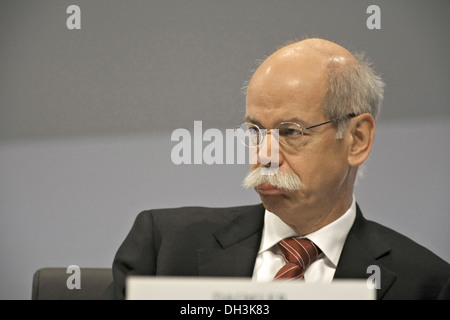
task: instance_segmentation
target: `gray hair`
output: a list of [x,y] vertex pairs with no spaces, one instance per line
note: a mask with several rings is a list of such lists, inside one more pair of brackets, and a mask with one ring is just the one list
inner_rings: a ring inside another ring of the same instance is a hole
[[[355,53],[354,56],[356,63],[343,63],[338,59],[331,59],[328,68],[328,79],[329,83],[322,107],[324,113],[327,118],[332,119],[338,118],[350,113],[358,115],[364,113],[370,113],[376,120],[383,98],[384,88],[384,84],[380,76],[376,74],[371,65],[363,53]],[[336,123],[338,139],[342,138],[348,122],[348,119]]]

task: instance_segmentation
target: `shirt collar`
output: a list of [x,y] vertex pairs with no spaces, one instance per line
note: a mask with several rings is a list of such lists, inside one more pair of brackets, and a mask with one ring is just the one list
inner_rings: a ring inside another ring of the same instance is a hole
[[[323,253],[336,268],[346,238],[352,226],[356,216],[356,203],[354,195],[353,200],[349,209],[340,217],[338,219],[316,231],[304,236],[312,241],[321,249]],[[290,237],[299,236],[291,227],[285,223],[276,215],[266,209],[265,213],[263,233],[259,253],[269,250],[283,239]]]

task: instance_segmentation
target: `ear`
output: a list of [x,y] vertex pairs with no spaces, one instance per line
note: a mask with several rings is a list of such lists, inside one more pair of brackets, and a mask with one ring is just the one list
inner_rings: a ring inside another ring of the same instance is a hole
[[350,132],[349,133],[350,137],[349,141],[350,141],[348,156],[348,162],[350,166],[356,167],[362,165],[363,163],[368,157],[370,153],[374,138],[375,130],[375,121],[372,115],[365,113],[353,118]]

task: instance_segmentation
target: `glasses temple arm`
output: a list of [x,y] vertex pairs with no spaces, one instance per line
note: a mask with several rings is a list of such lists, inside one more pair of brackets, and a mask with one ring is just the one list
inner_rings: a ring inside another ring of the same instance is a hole
[[345,118],[352,118],[358,116],[354,113],[350,113],[350,114],[345,115],[341,117],[324,122],[316,125],[310,126],[306,128],[302,129],[305,130],[310,129],[327,124],[336,122],[344,119]]

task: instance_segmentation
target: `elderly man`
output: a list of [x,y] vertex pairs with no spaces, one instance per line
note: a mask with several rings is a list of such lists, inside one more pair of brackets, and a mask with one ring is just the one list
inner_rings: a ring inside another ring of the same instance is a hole
[[383,92],[383,83],[362,57],[353,55],[341,46],[322,39],[307,39],[281,48],[264,61],[255,72],[248,85],[245,121],[239,127],[250,133],[257,160],[243,183],[245,187],[255,188],[262,201],[262,205],[228,208],[183,208],[145,211],[138,216],[129,234],[117,252],[113,265],[114,281],[107,290],[108,298],[124,298],[125,276],[130,275],[248,277],[258,281],[269,281],[285,278],[308,282],[319,281],[329,283],[334,279],[368,278],[368,266],[377,266],[380,271],[380,282],[377,289],[377,299],[426,299],[449,298],[450,265],[426,249],[396,232],[364,218],[352,194],[358,169],[370,154],[375,132],[375,121]]

